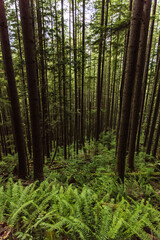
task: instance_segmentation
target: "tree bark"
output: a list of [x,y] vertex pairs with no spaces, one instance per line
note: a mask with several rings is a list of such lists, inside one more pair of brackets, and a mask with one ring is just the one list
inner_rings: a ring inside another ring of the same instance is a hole
[[0,33],[2,50],[3,58],[8,84],[8,90],[9,98],[11,102],[12,113],[13,119],[12,119],[15,136],[17,151],[18,151],[19,165],[18,167],[19,171],[18,173],[20,178],[26,178],[27,174],[26,157],[25,141],[24,138],[22,122],[21,118],[19,101],[15,78],[14,73],[12,58],[11,53],[9,38],[8,31],[7,22],[5,13],[4,2],[3,0],[0,0]]
[[[143,113],[145,98],[147,82],[148,73],[150,57],[152,43],[153,35],[154,26],[155,18],[152,19],[152,20],[150,28],[149,35],[147,43],[146,55],[145,59],[146,59],[144,70],[143,81],[142,85],[142,89],[141,94],[142,94],[141,101],[140,114],[140,118],[138,128],[137,145],[136,149],[138,152],[139,148],[139,144],[141,131],[141,127],[142,123]],[[152,14],[153,18],[154,17],[154,16],[156,12],[157,0],[154,0],[154,4]]]
[[61,13],[62,29],[62,61],[63,61],[62,65],[63,71],[63,76],[62,74],[63,80],[62,79],[63,83],[63,124],[64,132],[63,130],[64,136],[63,140],[64,139],[63,143],[64,147],[64,159],[67,159],[67,135],[66,137],[67,131],[67,122],[66,105],[66,77],[65,60],[65,43],[64,26],[64,15],[63,10],[64,12],[63,7],[63,0],[61,0]]
[[151,126],[148,140],[147,144],[146,153],[149,154],[150,154],[152,144],[154,132],[155,130],[156,122],[159,111],[160,99],[160,82],[159,84],[158,91],[156,99],[156,102],[154,110],[152,122]]
[[[116,48],[116,52],[114,62],[114,66],[113,79],[113,83],[112,96],[111,105],[110,120],[110,127],[112,130],[113,126],[113,118],[114,110],[115,94],[116,78],[117,67],[117,63],[118,59],[117,61],[118,51],[118,47],[117,45]],[[117,43],[116,43],[118,46],[119,39],[119,31],[117,34]]]
[[43,155],[49,157],[50,154],[49,149],[49,138],[48,119],[48,115],[47,96],[47,85],[45,77],[45,73],[44,58],[43,38],[42,27],[42,20],[40,4],[39,0],[36,0],[37,9],[37,13],[38,31],[39,47],[40,57],[40,65],[41,89],[41,94],[42,104],[43,122],[43,130],[42,128],[43,136]]
[[141,28],[140,33],[139,47],[138,54],[137,64],[136,69],[135,84],[134,89],[132,102],[131,117],[130,137],[129,141],[128,158],[128,162],[130,170],[133,171],[134,169],[134,156],[136,139],[138,124],[140,107],[141,97],[141,92],[143,76],[145,60],[145,56],[147,40],[149,23],[150,15],[151,4],[151,0],[147,0],[144,4],[144,7],[143,11]]
[[[147,119],[147,125],[145,131],[145,135],[144,146],[146,146],[148,138],[149,131],[151,120],[152,115],[153,111],[154,104],[156,91],[157,89],[157,85],[159,77],[160,65],[160,56],[157,57],[156,71],[154,79],[154,85],[152,91],[152,95],[150,103],[149,111]],[[160,46],[160,42],[159,40],[159,45],[157,46]],[[160,36],[159,39],[160,41]]]
[[27,89],[26,88],[25,76],[23,64],[22,50],[21,43],[20,29],[18,15],[17,0],[15,0],[16,17],[17,23],[17,31],[19,47],[20,66],[21,70],[21,74],[23,87],[24,97],[24,105],[25,111],[24,109],[25,114],[25,118],[26,128],[27,141],[28,149],[30,156],[32,155],[31,140],[30,124],[29,120],[28,103],[26,92]]
[[103,33],[104,17],[104,12],[105,0],[102,0],[101,17],[101,22],[100,26],[101,28],[100,33],[99,48],[98,59],[98,63],[97,80],[97,97],[96,101],[97,101],[96,109],[97,113],[96,118],[96,128],[95,126],[96,131],[95,138],[96,136],[96,141],[98,141],[100,132],[100,124],[101,102],[102,89],[101,78],[101,72],[102,58],[102,54],[103,38]]
[[29,97],[30,109],[31,124],[32,134],[33,154],[34,168],[34,179],[43,180],[43,159],[42,144],[42,140],[40,126],[40,112],[39,99],[37,83],[36,65],[35,56],[33,35],[32,22],[29,0],[19,0],[20,7],[21,21],[23,37],[24,48],[26,65],[27,76],[28,88]]
[[81,143],[83,147],[84,145],[84,84],[85,68],[85,0],[83,0],[83,18],[82,35],[82,76],[81,91],[82,91],[81,96]]
[[135,75],[136,65],[137,61],[138,49],[140,33],[141,22],[143,10],[144,0],[135,0],[133,6],[131,22],[130,27],[130,31],[128,47],[127,56],[127,60],[125,76],[123,93],[122,104],[121,117],[120,121],[119,136],[117,145],[116,166],[116,171],[118,175],[122,182],[124,182],[125,163],[126,147],[128,136],[129,122],[131,107],[132,93],[134,85]]
[[75,90],[75,120],[74,137],[74,143],[76,150],[77,155],[78,153],[78,132],[77,134],[78,128],[78,101],[77,97],[78,99],[77,82],[77,31],[76,27],[77,29],[76,22],[77,22],[76,19],[77,18],[76,13],[76,0],[74,4],[74,0],[72,0],[72,9],[73,25],[73,40],[74,56],[74,74]]

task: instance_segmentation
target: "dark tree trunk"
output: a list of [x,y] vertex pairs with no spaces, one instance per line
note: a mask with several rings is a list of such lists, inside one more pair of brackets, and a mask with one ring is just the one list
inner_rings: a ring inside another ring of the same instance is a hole
[[23,37],[25,55],[26,67],[27,74],[28,90],[29,94],[30,112],[31,122],[32,136],[33,150],[34,172],[34,179],[42,180],[43,178],[43,161],[42,140],[40,126],[40,112],[39,99],[37,83],[36,64],[35,58],[34,43],[32,24],[32,21],[30,9],[29,0],[19,0],[21,17],[21,21]]
[[[8,134],[7,126],[5,126],[6,120],[5,111],[5,107],[3,106],[1,110],[0,117],[0,124],[1,122],[0,129],[1,140],[2,146],[1,144],[2,148],[2,152],[3,152],[6,157],[8,153],[6,138],[6,134],[7,136]],[[0,98],[2,98],[2,92],[0,88]],[[4,67],[3,65],[2,68]],[[9,152],[11,151],[10,149]]]
[[63,73],[62,78],[63,76],[63,125],[64,131],[63,129],[64,136],[63,140],[64,139],[63,143],[64,147],[64,158],[67,159],[67,135],[66,137],[67,131],[67,122],[66,105],[66,78],[65,61],[65,43],[64,26],[64,21],[63,4],[63,0],[61,0],[61,13],[62,29],[62,60],[63,64],[62,62]]
[[135,73],[137,60],[138,50],[139,41],[140,33],[141,22],[143,10],[144,0],[135,0],[133,6],[131,22],[130,27],[130,31],[128,47],[127,56],[127,60],[125,76],[123,93],[122,104],[121,116],[120,123],[119,134],[117,146],[116,165],[116,171],[118,175],[122,182],[124,182],[125,162],[126,148],[128,136],[129,124],[130,115],[131,107],[132,93],[134,85]]
[[102,57],[102,53],[103,39],[103,33],[104,17],[104,12],[105,0],[102,0],[101,17],[101,22],[100,26],[101,28],[100,35],[99,48],[98,63],[97,80],[97,100],[96,98],[97,104],[96,109],[97,113],[96,118],[96,127],[95,125],[96,133],[95,135],[96,141],[98,141],[100,132],[100,121],[101,105],[101,95],[102,91],[101,76]]
[[3,122],[1,114],[0,115],[0,124],[1,122],[0,129],[1,142],[2,152],[6,157],[8,153],[7,148],[6,139],[5,132],[3,124]]
[[146,153],[149,154],[150,154],[152,144],[154,132],[155,130],[156,122],[159,111],[160,99],[160,85],[159,83],[158,91],[156,99],[156,102],[154,110],[152,122],[151,126],[148,140],[147,145]]
[[[154,26],[155,18],[153,18],[151,23],[150,30],[148,35],[149,35],[147,43],[146,55],[145,59],[146,59],[144,70],[143,81],[142,85],[141,98],[140,116],[140,118],[138,128],[137,144],[136,148],[137,152],[139,151],[139,144],[141,131],[141,127],[142,123],[143,113],[145,98],[147,82],[148,73],[150,57],[152,42]],[[154,0],[154,4],[152,14],[152,16],[154,16],[156,12],[157,0]]]
[[77,29],[76,22],[77,24],[76,17],[77,19],[76,12],[76,0],[74,4],[74,0],[72,0],[72,9],[73,25],[73,40],[74,56],[74,73],[75,89],[75,120],[74,137],[74,144],[76,148],[76,152],[78,155],[78,132],[77,134],[78,128],[78,101],[77,97],[78,99],[77,82],[77,31],[76,27]]
[[71,64],[72,58],[72,54],[71,47],[72,49],[71,34],[71,9],[72,11],[71,6],[71,2],[69,2],[69,48],[70,46],[69,53],[69,107],[70,111],[69,118],[69,144],[73,143],[72,142],[73,135],[72,122],[72,68]]
[[[100,90],[101,92],[100,93],[102,99],[102,95],[103,83],[104,75],[105,59],[105,55],[107,47],[106,46],[106,40],[107,32],[108,18],[109,2],[109,0],[106,0],[106,8],[105,23],[105,29],[103,38],[102,49],[102,67],[101,72],[102,70],[100,85],[101,83]],[[100,132],[102,132],[105,127],[103,129],[103,122],[102,119],[103,121],[102,117],[103,119],[102,115],[105,115],[101,112],[101,124],[102,123],[100,128]],[[108,87],[111,85],[110,84],[110,80],[109,82],[110,78],[108,81]],[[109,112],[107,111],[108,112],[108,116],[109,116]],[[109,91],[109,87],[108,89],[108,93]],[[109,110],[110,112],[110,107]],[[107,96],[109,97],[109,95]],[[109,98],[107,99],[109,100]],[[105,100],[103,101],[105,102]],[[105,105],[105,103],[103,104]]]
[[110,43],[109,58],[108,68],[107,81],[107,92],[106,107],[106,130],[110,129],[109,128],[110,123],[109,125],[110,114],[110,84],[111,80],[110,82],[111,74],[111,56],[112,50],[111,45],[111,41],[110,39]]
[[44,55],[43,42],[42,24],[42,20],[40,4],[39,0],[36,0],[37,9],[37,13],[38,31],[39,46],[40,58],[40,64],[41,88],[42,107],[43,119],[43,154],[49,157],[50,154],[49,149],[49,137],[48,120],[48,116],[47,91],[47,85],[45,75]]
[[2,49],[3,59],[7,78],[8,84],[8,89],[9,97],[11,102],[13,127],[15,135],[16,145],[18,153],[19,161],[19,177],[22,178],[26,178],[27,174],[26,157],[25,142],[23,133],[23,129],[20,111],[20,107],[19,102],[17,90],[15,79],[13,66],[11,52],[9,39],[7,23],[6,17],[5,13],[4,2],[3,0],[0,0],[0,33]]
[[[116,78],[117,67],[117,63],[118,59],[117,61],[118,51],[118,47],[117,45],[116,47],[116,51],[114,65],[113,79],[113,83],[112,96],[111,110],[110,117],[110,127],[112,130],[113,124],[113,120],[114,108],[115,94]],[[119,39],[119,33],[117,33],[117,44],[118,46]]]
[[152,98],[151,96],[150,106],[147,119],[147,125],[145,131],[145,135],[144,146],[146,146],[149,132],[150,125],[153,111],[154,104],[156,91],[157,89],[157,85],[159,77],[160,65],[160,56],[157,57],[156,71],[154,80],[154,84],[152,92]]
[[85,68],[85,0],[83,0],[83,24],[82,29],[83,27],[82,32],[83,30],[82,35],[82,77],[81,92],[82,90],[81,99],[81,143],[83,147],[84,145],[84,131],[85,133],[84,128],[84,84]]
[[20,66],[21,70],[21,74],[23,87],[24,97],[24,98],[25,117],[26,129],[27,140],[28,150],[31,157],[32,152],[31,143],[31,139],[30,124],[29,119],[28,104],[26,92],[26,86],[24,70],[23,63],[22,51],[21,42],[20,29],[18,15],[17,0],[15,0],[16,17],[17,23],[17,31],[19,47]]
[[[125,74],[127,59],[127,55],[128,45],[129,39],[130,29],[128,30],[127,31],[125,35],[124,51],[123,62],[123,66],[122,77],[120,89],[120,97],[119,112],[118,121],[116,137],[116,143],[118,143],[119,133],[120,120],[121,116],[122,99],[123,95],[123,90],[124,84]],[[132,11],[132,6],[133,2],[134,1],[130,0],[130,3],[129,10]],[[117,146],[119,144],[116,144],[116,148]]]
[[149,0],[145,2],[143,11],[142,22],[141,26],[140,39],[138,55],[136,70],[135,83],[134,89],[132,103],[133,101],[131,112],[131,119],[130,136],[129,143],[128,158],[128,162],[130,170],[133,171],[134,169],[134,156],[136,139],[138,123],[139,118],[139,114],[141,98],[141,91],[142,85],[143,75],[145,60],[145,56],[147,40],[149,23],[150,15],[151,4],[151,0]]
[[55,13],[56,29],[56,34],[57,46],[56,44],[57,51],[57,55],[58,63],[57,67],[58,73],[58,83],[59,99],[59,110],[60,120],[60,124],[58,124],[58,126],[57,133],[59,130],[59,134],[57,134],[57,138],[58,144],[62,145],[63,141],[63,129],[62,124],[63,126],[62,109],[62,91],[61,74],[62,70],[61,65],[61,60],[60,62],[61,56],[61,50],[60,48],[61,42],[59,38],[58,25],[58,20],[57,5],[57,1],[55,0]]

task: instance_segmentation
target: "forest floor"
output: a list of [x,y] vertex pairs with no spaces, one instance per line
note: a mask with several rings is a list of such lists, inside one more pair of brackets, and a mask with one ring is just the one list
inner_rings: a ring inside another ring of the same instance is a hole
[[[131,173],[126,169],[125,181],[124,185],[118,183],[117,178],[114,172],[115,164],[115,140],[114,135],[104,135],[100,140],[95,152],[94,141],[85,145],[86,151],[80,150],[78,156],[74,152],[73,147],[70,147],[70,157],[66,160],[63,159],[63,149],[59,148],[53,163],[52,157],[46,161],[44,168],[45,181],[39,183],[29,179],[20,181],[13,172],[15,160],[16,156],[9,156],[0,163],[1,167],[0,174],[0,239],[57,240],[104,240],[108,239],[121,240],[160,240],[160,160],[150,157],[148,162],[145,161],[145,153],[141,152],[135,156],[135,172]],[[9,238],[4,238],[5,234]],[[12,166],[10,169],[6,166]],[[8,165],[9,162],[14,164]]]

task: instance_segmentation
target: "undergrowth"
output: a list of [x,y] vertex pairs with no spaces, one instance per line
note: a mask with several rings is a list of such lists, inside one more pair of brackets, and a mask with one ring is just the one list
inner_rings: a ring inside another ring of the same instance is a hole
[[119,184],[114,173],[115,140],[113,135],[107,136],[105,135],[101,137],[98,147],[98,152],[94,153],[94,143],[86,145],[86,155],[81,151],[77,157],[70,149],[71,157],[64,162],[60,149],[52,166],[50,161],[45,165],[44,170],[46,178],[43,182],[33,182],[24,187],[24,182],[15,180],[12,176],[7,180],[1,179],[0,190],[0,222],[5,222],[12,227],[14,239],[29,240],[105,240],[134,240],[142,239],[140,240],[160,239],[160,213],[159,204],[160,198],[158,182],[158,162],[145,162],[143,152],[136,156],[136,172],[132,174],[126,174],[125,185]]

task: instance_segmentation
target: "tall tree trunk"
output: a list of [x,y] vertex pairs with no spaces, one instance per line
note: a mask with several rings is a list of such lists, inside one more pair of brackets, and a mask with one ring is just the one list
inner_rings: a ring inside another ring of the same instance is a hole
[[37,9],[37,13],[38,31],[39,46],[40,58],[40,65],[41,89],[42,106],[43,120],[43,130],[42,128],[43,136],[43,154],[48,156],[49,158],[49,152],[48,130],[49,132],[48,125],[48,118],[47,95],[47,89],[46,91],[47,86],[45,76],[44,56],[43,41],[42,24],[42,19],[41,12],[40,1],[38,0],[36,0]]
[[24,47],[26,66],[27,75],[28,89],[29,94],[30,112],[31,122],[32,136],[33,150],[34,172],[34,179],[42,180],[43,178],[43,159],[42,140],[40,126],[40,112],[39,99],[37,83],[36,64],[35,58],[34,43],[33,37],[32,20],[31,16],[29,0],[19,0],[21,17],[21,21],[23,37]]
[[61,64],[61,60],[60,62],[61,56],[61,50],[60,48],[61,42],[59,38],[58,25],[58,20],[57,5],[57,1],[55,0],[55,13],[56,29],[56,38],[57,46],[56,44],[57,52],[57,58],[58,62],[57,66],[58,74],[58,84],[59,100],[59,109],[60,123],[58,125],[57,133],[59,130],[59,134],[57,134],[57,144],[58,144],[62,145],[63,141],[63,129],[62,124],[63,126],[62,109],[62,92],[61,75],[61,70],[62,72]]
[[[130,29],[128,30],[127,31],[125,35],[124,50],[123,62],[123,66],[122,77],[120,91],[120,97],[119,112],[118,121],[116,137],[116,143],[118,143],[119,133],[120,122],[121,114],[122,100],[123,94],[123,90],[124,84],[125,74],[127,59],[128,41],[129,42]],[[132,10],[132,8],[133,2],[134,1],[130,0],[130,4],[129,7],[130,13]],[[116,144],[116,148],[117,146],[119,144]],[[116,150],[117,152],[117,149]]]
[[85,68],[85,0],[83,0],[83,21],[82,32],[83,30],[82,37],[82,79],[81,90],[82,92],[81,97],[81,143],[83,147],[84,145],[84,84]]
[[0,0],[0,32],[2,51],[4,64],[8,83],[8,90],[9,96],[11,103],[12,113],[13,119],[12,119],[15,136],[17,151],[18,151],[19,165],[19,173],[18,173],[20,178],[26,178],[27,174],[26,157],[25,141],[24,139],[22,122],[21,118],[19,101],[18,96],[13,66],[11,52],[9,39],[7,23],[6,17],[5,13],[4,2],[3,0]]
[[[35,12],[35,4],[34,0],[30,0],[31,4],[31,9],[32,25],[33,36],[34,46],[35,60],[36,64],[35,62],[36,66],[36,72],[37,80],[38,92],[39,100],[40,112],[41,110],[41,104],[40,97],[40,93],[39,88],[40,90],[39,76],[38,65],[37,54],[38,56],[37,51],[37,43],[36,39],[37,41],[36,31],[35,16],[36,15]],[[42,116],[42,113],[41,114]]]
[[[50,155],[50,150],[52,150],[50,144],[51,146],[50,131],[50,113],[49,108],[48,85],[48,78],[47,74],[48,72],[48,68],[47,63],[48,65],[47,56],[47,52],[48,51],[44,50],[44,68],[45,76],[44,81],[45,79],[44,88],[44,97],[45,95],[44,101],[44,105],[43,110],[44,108],[45,127],[46,143],[46,154],[48,158]],[[40,1],[42,2],[42,24],[43,42],[43,49],[47,49],[46,38],[47,33],[46,31],[45,24],[44,7],[44,1]]]
[[73,25],[73,40],[74,56],[74,73],[75,89],[75,120],[74,137],[74,143],[76,148],[76,152],[78,155],[78,133],[77,135],[78,127],[78,101],[77,97],[78,99],[77,82],[77,31],[76,27],[77,29],[76,22],[77,22],[76,19],[77,18],[76,13],[76,0],[74,5],[74,0],[72,0],[72,9]]
[[101,87],[102,89],[101,80],[101,71],[102,57],[102,53],[103,37],[103,33],[104,17],[104,12],[105,0],[102,0],[101,17],[101,21],[100,28],[101,26],[100,35],[99,48],[98,63],[97,80],[97,101],[96,99],[97,103],[96,108],[97,113],[96,118],[96,131],[95,138],[96,136],[96,141],[98,141],[100,132],[100,121],[101,105],[101,95],[102,91]]
[[[157,52],[157,58],[156,71],[154,79],[154,85],[152,91],[152,96],[151,98],[149,111],[147,119],[147,125],[145,131],[145,135],[144,146],[146,146],[148,137],[149,131],[151,120],[152,115],[153,111],[154,104],[156,91],[157,89],[157,84],[159,79],[160,63],[160,56],[158,54],[158,49]],[[159,42],[158,46],[160,46],[160,41]],[[160,37],[159,35],[159,41],[160,39]]]
[[[108,22],[108,16],[109,4],[109,0],[106,0],[106,6],[105,21],[105,29],[103,38],[102,51],[102,67],[101,72],[102,70],[100,85],[101,83],[100,90],[101,92],[100,93],[102,99],[103,80],[104,78],[104,71],[105,61],[106,45],[107,28]],[[101,124],[100,131],[100,132],[103,131],[103,124]],[[102,111],[101,114],[101,123],[103,123],[102,120],[103,120],[102,117]],[[109,117],[109,112],[108,115]],[[109,80],[108,81],[109,83]],[[109,88],[108,89],[109,91]],[[104,104],[105,106],[105,103]]]
[[139,114],[141,98],[141,91],[142,85],[143,75],[145,60],[145,56],[147,40],[149,23],[150,15],[151,4],[151,0],[149,0],[145,2],[143,12],[141,28],[140,33],[140,41],[139,46],[137,63],[136,70],[135,83],[132,103],[133,101],[131,112],[131,118],[130,137],[129,142],[128,159],[129,167],[132,172],[134,169],[134,156],[136,139],[138,123],[139,118]]
[[152,122],[151,126],[148,140],[146,148],[146,153],[149,154],[150,154],[152,143],[154,133],[156,124],[157,117],[159,112],[160,98],[160,82],[159,84],[158,91],[156,99],[156,102],[154,110]]
[[67,128],[67,122],[66,105],[66,75],[65,71],[66,73],[65,66],[65,44],[64,27],[64,15],[63,10],[64,12],[63,7],[63,0],[61,0],[61,13],[62,29],[62,58],[63,64],[62,62],[63,73],[62,78],[63,76],[63,120],[64,136],[63,140],[64,139],[63,143],[64,147],[64,158],[67,159],[67,135],[66,137],[67,131],[66,132]]
[[72,58],[72,54],[71,47],[72,49],[71,34],[71,9],[72,11],[71,7],[71,3],[69,0],[69,49],[70,47],[69,52],[69,107],[70,111],[69,118],[69,144],[73,143],[72,142],[73,133],[72,120],[72,68],[71,64]]
[[133,6],[131,22],[130,27],[130,31],[128,47],[127,56],[127,60],[125,76],[123,93],[122,104],[121,115],[119,133],[117,149],[116,162],[116,171],[118,175],[122,182],[124,182],[125,162],[126,148],[128,136],[129,122],[131,107],[132,93],[134,85],[135,73],[137,60],[138,50],[139,41],[140,33],[141,22],[143,10],[144,0],[135,0]]
[[138,151],[139,149],[139,144],[141,131],[141,127],[142,123],[143,113],[145,98],[147,82],[148,74],[149,65],[150,57],[152,42],[154,26],[155,19],[154,16],[156,12],[157,0],[154,0],[154,2],[152,14],[153,18],[151,23],[150,30],[148,35],[149,35],[147,44],[146,55],[145,59],[146,59],[144,71],[142,87],[142,91],[140,112],[140,117],[138,129],[137,144],[136,150]]
[[110,125],[109,121],[110,117],[110,86],[111,82],[110,84],[111,80],[110,82],[111,76],[111,55],[112,51],[111,42],[112,41],[110,38],[110,43],[109,58],[108,68],[107,81],[107,92],[106,107],[106,130],[108,130]]
[[15,0],[16,17],[17,23],[17,33],[18,37],[19,51],[20,62],[21,74],[23,87],[24,97],[24,102],[25,114],[26,130],[27,140],[28,150],[31,157],[32,152],[31,145],[31,139],[30,124],[29,120],[28,103],[26,91],[26,86],[24,70],[23,63],[22,51],[21,42],[20,29],[18,15],[17,0]]
[[114,107],[115,91],[116,80],[117,64],[118,49],[119,35],[119,31],[117,34],[117,42],[115,58],[114,63],[114,67],[113,78],[113,82],[112,97],[111,109],[110,118],[110,127],[112,130],[113,124],[113,119]]

